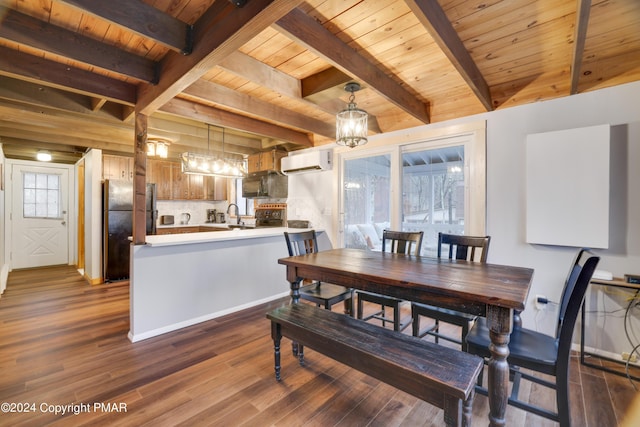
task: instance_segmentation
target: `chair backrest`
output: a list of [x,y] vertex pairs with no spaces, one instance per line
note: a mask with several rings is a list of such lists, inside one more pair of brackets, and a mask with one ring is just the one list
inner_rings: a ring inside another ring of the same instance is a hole
[[455,250],[455,259],[463,260],[476,261],[476,252],[481,252],[479,262],[486,263],[490,241],[490,236],[467,236],[463,235],[447,234],[440,232],[438,236],[437,256],[440,258],[443,244],[449,245],[448,259],[454,259],[454,248]]
[[[569,359],[574,329],[581,306],[587,289],[600,258],[585,250],[581,250],[571,271],[562,296],[558,324],[558,331],[556,337],[556,341],[558,346],[557,367],[557,372],[564,372],[568,369]],[[582,264],[583,253],[590,254]]]
[[383,252],[389,252],[419,256],[420,254],[424,232],[423,231],[415,232],[396,231],[388,230],[383,230],[382,249]]
[[309,231],[294,233],[284,232],[285,239],[287,244],[288,251],[290,256],[294,256],[318,252],[317,238],[315,230],[311,230]]
[[561,332],[561,328],[564,322],[569,304],[571,295],[572,295],[577,283],[578,278],[583,268],[585,261],[583,258],[586,255],[592,255],[589,251],[583,248],[578,251],[575,257],[565,282],[558,310],[558,321],[556,333],[556,338],[558,338]]

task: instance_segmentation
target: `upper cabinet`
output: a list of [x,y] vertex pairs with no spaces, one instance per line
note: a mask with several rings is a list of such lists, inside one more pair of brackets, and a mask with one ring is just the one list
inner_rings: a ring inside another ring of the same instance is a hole
[[133,158],[129,157],[114,155],[103,155],[103,179],[116,180],[133,181],[134,171],[134,162]]
[[191,175],[183,174],[180,163],[171,161],[161,160],[147,159],[147,182],[152,182],[156,184],[157,200],[226,200],[227,196],[227,179],[217,177],[198,175]]
[[280,164],[280,160],[288,154],[286,152],[277,150],[271,150],[271,151],[253,154],[248,157],[248,173],[251,174],[266,171],[275,171],[280,172],[281,165]]

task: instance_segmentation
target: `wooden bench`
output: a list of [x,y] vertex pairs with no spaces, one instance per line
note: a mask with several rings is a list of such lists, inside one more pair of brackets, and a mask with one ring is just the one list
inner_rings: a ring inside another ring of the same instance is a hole
[[274,341],[276,379],[280,382],[280,340],[284,336],[298,342],[298,356],[301,366],[304,362],[304,345],[323,354],[438,407],[444,410],[444,419],[447,426],[470,426],[475,383],[483,365],[481,358],[456,350],[425,341],[352,318],[348,316],[317,308],[308,304],[294,304],[274,310],[266,315],[272,321],[272,337]]

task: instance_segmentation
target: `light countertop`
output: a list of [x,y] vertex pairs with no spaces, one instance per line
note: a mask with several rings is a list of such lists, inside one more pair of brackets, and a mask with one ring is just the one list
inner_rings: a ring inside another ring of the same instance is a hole
[[[285,231],[296,232],[308,231],[308,229],[281,227],[267,227],[263,228],[231,229],[228,231],[219,231],[156,235],[147,235],[145,240],[147,245],[152,247],[159,246],[181,245],[201,243],[259,238],[278,236],[282,236]],[[209,226],[219,228],[225,228],[228,224],[211,223],[205,224],[182,225],[183,227],[192,226]]]

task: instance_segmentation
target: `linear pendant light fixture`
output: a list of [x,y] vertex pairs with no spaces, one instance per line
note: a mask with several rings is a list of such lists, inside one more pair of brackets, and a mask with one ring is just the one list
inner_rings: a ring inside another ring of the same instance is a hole
[[341,111],[336,114],[336,144],[346,146],[353,148],[357,146],[366,144],[368,140],[367,136],[368,132],[368,116],[367,112],[356,107],[354,92],[360,90],[360,84],[353,82],[349,82],[344,88],[346,92],[351,92],[347,108]]
[[186,174],[216,176],[230,178],[240,178],[246,176],[247,172],[244,159],[227,158],[225,155],[225,129],[222,127],[222,153],[214,155],[209,153],[210,137],[210,125],[207,123],[207,154],[202,154],[190,152],[186,152],[182,153],[181,158],[182,172]]

